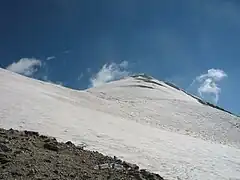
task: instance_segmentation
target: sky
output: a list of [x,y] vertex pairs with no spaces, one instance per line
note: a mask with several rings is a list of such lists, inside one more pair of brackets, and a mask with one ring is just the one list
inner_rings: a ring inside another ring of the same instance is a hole
[[171,82],[185,90],[217,105],[238,114],[240,113],[240,86],[238,78],[240,73],[240,35],[240,2],[236,0],[123,0],[88,0],[84,1],[76,0],[67,1],[63,0],[25,0],[21,1],[13,0],[1,0],[0,5],[0,67],[33,78],[80,90],[102,85],[108,82],[137,73],[145,73],[157,79]]

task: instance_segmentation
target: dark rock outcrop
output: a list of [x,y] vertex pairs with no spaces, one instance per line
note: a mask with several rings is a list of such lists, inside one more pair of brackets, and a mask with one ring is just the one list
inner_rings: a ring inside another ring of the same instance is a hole
[[12,129],[8,130],[2,129],[0,127],[0,179],[7,180],[32,180],[39,179],[43,180],[48,179],[61,179],[68,180],[73,179],[84,180],[88,179],[107,180],[162,180],[163,178],[157,174],[151,173],[145,170],[140,170],[137,165],[128,163],[119,159],[115,156],[113,157],[105,156],[98,152],[84,150],[84,146],[76,146],[70,141],[63,143],[59,142],[54,138],[43,135],[39,135],[37,132],[29,131],[17,131]]

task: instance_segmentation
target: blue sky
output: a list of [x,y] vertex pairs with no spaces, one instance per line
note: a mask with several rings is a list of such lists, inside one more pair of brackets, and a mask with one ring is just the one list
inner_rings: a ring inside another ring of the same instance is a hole
[[236,113],[240,113],[240,87],[238,78],[240,70],[240,35],[240,2],[236,0],[137,0],[83,0],[44,0],[40,1],[34,0],[1,0],[0,5],[0,66],[27,76],[52,82],[76,89],[84,89],[133,73],[146,73],[158,79],[171,81],[189,92],[196,94],[209,101],[216,103],[220,106]]

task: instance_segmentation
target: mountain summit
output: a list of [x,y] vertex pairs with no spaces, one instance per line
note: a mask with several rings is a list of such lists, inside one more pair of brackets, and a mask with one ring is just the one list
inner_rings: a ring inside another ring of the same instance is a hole
[[159,173],[166,179],[207,179],[235,179],[240,177],[240,137],[239,118],[216,107],[211,106],[171,84],[153,78],[145,75],[136,75],[83,91],[78,91],[32,79],[4,70],[0,68],[0,128],[12,128],[22,130],[27,129],[56,137],[61,141],[70,140],[78,144],[84,143],[91,150],[97,150],[111,156],[116,155],[125,160],[138,164],[143,168]]

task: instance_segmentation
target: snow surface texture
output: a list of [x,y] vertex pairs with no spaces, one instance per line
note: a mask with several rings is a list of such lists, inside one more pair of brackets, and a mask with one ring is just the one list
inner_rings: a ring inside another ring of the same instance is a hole
[[221,179],[232,180],[240,179],[240,130],[237,126],[239,118],[223,111],[202,104],[196,99],[177,89],[170,86],[163,82],[143,77],[130,77],[101,86],[83,91],[78,91],[28,78],[5,70],[0,69],[0,126],[4,128],[24,129],[32,130],[55,137],[63,141],[71,140],[77,144],[86,144],[88,149],[96,150],[111,156],[115,155],[130,162],[139,164],[143,168],[156,172],[168,180],[176,179],[205,180]]

